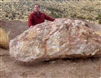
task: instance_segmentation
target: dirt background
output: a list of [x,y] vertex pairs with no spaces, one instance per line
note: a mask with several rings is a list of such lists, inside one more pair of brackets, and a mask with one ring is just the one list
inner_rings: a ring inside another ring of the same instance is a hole
[[[27,65],[23,64],[21,64],[17,62],[12,58],[9,55],[9,50],[5,50],[0,48],[0,78],[101,78],[101,57],[95,57],[84,59],[58,59],[50,61],[41,62],[36,64]],[[27,22],[23,22],[15,20],[15,21],[4,20],[0,20],[0,26],[6,30],[7,33],[10,29],[11,34],[10,35],[10,39],[11,39],[22,33],[24,30],[28,29]],[[95,30],[101,31],[101,27],[99,28],[95,26],[93,26]]]

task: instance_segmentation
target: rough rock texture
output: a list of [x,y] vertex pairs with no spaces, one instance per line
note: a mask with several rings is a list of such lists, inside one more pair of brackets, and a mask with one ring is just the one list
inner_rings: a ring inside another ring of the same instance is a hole
[[16,59],[17,60],[23,62],[41,61],[44,60],[58,58],[80,58],[93,56],[97,56],[101,55],[101,37],[95,33],[95,32],[85,21],[69,19],[65,18],[61,19],[57,19],[53,22],[45,22],[41,24],[39,24],[34,27],[30,28],[22,33],[22,34],[18,36],[10,41],[10,55]]

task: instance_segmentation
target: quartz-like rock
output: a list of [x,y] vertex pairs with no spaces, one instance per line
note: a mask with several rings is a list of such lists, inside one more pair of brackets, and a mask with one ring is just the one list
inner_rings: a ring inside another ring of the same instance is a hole
[[41,61],[49,59],[49,60],[57,58],[79,58],[95,56],[100,56],[101,54],[101,36],[97,35],[93,29],[84,21],[76,19],[77,20],[72,19],[62,18],[58,19],[57,19],[53,22],[46,22],[39,24],[35,25],[37,26],[32,27],[25,31],[20,35],[10,41],[10,55],[16,59],[17,60],[23,62]]

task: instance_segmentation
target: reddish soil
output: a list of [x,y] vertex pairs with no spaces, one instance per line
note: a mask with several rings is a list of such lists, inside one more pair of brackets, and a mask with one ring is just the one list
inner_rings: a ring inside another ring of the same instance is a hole
[[[36,64],[28,65],[20,64],[14,60],[14,59],[9,56],[9,50],[0,49],[0,78],[101,78],[101,57],[92,58],[84,59],[59,59],[46,62],[41,62]],[[0,22],[0,26],[6,30],[8,33],[9,29],[11,32],[10,37],[11,39],[22,33],[22,32],[28,28],[27,23],[28,22],[15,21],[17,20],[11,21],[5,20],[1,20]],[[101,29],[95,27],[94,29],[96,30],[99,29],[100,32],[100,30]]]

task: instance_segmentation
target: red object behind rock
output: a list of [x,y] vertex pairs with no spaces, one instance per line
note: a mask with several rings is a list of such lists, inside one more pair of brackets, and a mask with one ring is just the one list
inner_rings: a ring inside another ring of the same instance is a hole
[[45,21],[45,19],[50,21],[54,21],[55,19],[41,12],[40,11],[39,15],[35,12],[31,12],[33,13],[30,13],[28,21],[28,26],[30,26],[28,27],[33,26],[37,24],[41,23]]

